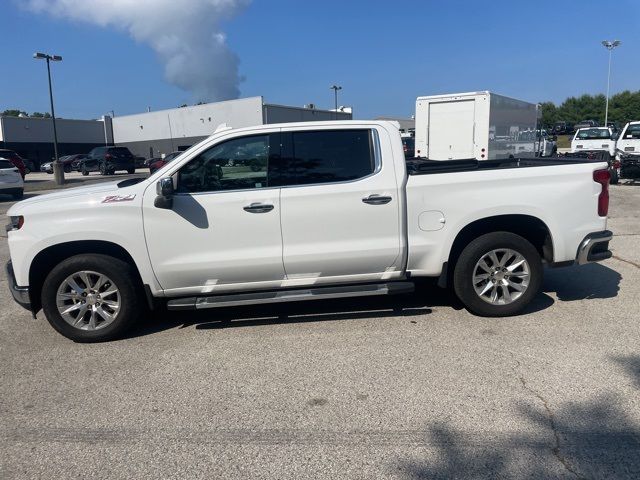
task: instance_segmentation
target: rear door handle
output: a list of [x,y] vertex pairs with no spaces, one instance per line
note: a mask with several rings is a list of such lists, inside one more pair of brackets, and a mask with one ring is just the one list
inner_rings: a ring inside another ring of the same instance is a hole
[[244,210],[251,213],[265,213],[269,212],[274,209],[274,206],[269,204],[257,203],[253,203],[249,205],[242,208],[244,209]]
[[377,194],[373,194],[369,196],[362,199],[363,202],[368,204],[375,205],[381,205],[386,204],[392,201],[392,197],[388,196],[382,196]]

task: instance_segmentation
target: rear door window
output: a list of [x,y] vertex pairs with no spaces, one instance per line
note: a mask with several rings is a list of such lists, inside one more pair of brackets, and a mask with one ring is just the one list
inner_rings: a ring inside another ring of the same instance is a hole
[[293,185],[305,185],[353,181],[371,175],[375,169],[375,164],[372,132],[368,129],[356,129],[352,130],[329,130],[292,132],[289,144],[291,151],[288,157],[288,170],[284,184]]
[[0,160],[0,169],[4,169],[15,168],[15,167],[10,161],[6,160]]

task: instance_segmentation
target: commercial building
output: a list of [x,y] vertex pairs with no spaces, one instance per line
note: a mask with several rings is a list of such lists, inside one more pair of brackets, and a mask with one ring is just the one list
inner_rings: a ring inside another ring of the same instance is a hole
[[332,120],[332,119],[347,120],[352,119],[351,111],[340,111],[320,110],[312,106],[296,107],[264,103],[263,97],[258,96],[234,100],[121,116],[113,118],[113,136],[115,144],[128,147],[134,155],[150,158],[176,151],[182,151],[214,133],[217,128],[222,124],[235,128],[266,124],[290,122]]
[[[224,124],[236,128],[258,125],[290,122],[352,119],[351,109],[346,108],[339,111],[321,110],[312,105],[297,107],[264,103],[262,96],[234,100],[114,117],[107,116],[97,120],[78,120],[56,119],[59,156],[86,152],[97,146],[115,145],[128,147],[134,155],[149,158],[176,151],[184,150],[214,133],[219,126]],[[32,160],[37,165],[53,159],[53,128],[51,119],[27,117],[0,117],[0,148],[12,149],[24,158]]]
[[[51,160],[54,156],[53,140],[53,126],[50,118],[0,116],[0,147],[16,151],[21,157],[32,160],[36,166]],[[85,153],[97,146],[113,144],[113,137],[110,116],[100,120],[80,120],[56,119],[56,125],[59,156],[78,153]]]

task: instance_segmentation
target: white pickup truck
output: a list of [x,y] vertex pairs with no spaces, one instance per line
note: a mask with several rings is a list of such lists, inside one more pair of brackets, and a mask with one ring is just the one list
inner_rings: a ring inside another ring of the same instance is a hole
[[10,288],[16,301],[36,314],[41,308],[54,329],[73,340],[87,342],[115,338],[132,325],[145,308],[177,310],[408,292],[417,277],[437,277],[441,287],[451,286],[469,311],[486,316],[515,315],[533,299],[541,284],[544,264],[559,266],[608,259],[611,232],[606,231],[609,175],[606,164],[580,160],[505,159],[497,160],[406,161],[399,132],[395,124],[381,121],[342,121],[271,125],[219,131],[146,179],[132,179],[67,190],[22,201],[9,209],[8,240],[12,259],[7,267]]

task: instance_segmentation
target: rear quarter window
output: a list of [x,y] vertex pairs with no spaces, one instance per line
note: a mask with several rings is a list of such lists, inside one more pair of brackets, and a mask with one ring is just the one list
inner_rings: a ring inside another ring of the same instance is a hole
[[2,159],[1,161],[0,159],[0,169],[2,169],[15,168],[15,167],[10,161]]

